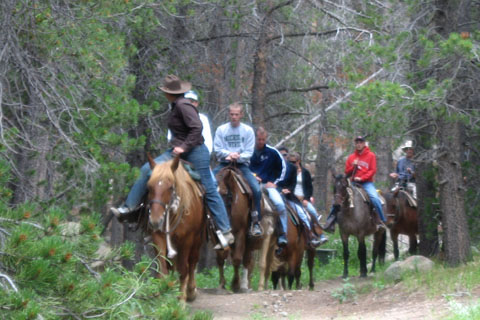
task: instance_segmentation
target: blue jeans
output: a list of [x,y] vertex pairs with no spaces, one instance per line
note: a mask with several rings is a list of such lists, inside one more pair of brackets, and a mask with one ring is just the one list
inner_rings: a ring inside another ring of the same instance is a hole
[[281,227],[282,228],[280,236],[278,238],[278,243],[287,243],[286,235],[287,229],[287,216],[286,207],[282,197],[279,191],[275,188],[266,188],[267,191],[271,200],[276,208],[276,209],[279,214],[280,221]]
[[[253,175],[248,166],[242,163],[237,163],[236,166],[242,173],[243,176],[252,190],[253,197],[255,209],[258,213],[258,220],[261,221],[261,192],[260,185],[256,178]],[[214,176],[216,176],[220,170],[229,165],[230,163],[221,162],[213,171]]]
[[306,210],[307,210],[314,219],[318,221],[318,214],[315,208],[311,202],[307,202]]
[[[188,152],[181,155],[181,158],[193,164],[195,171],[199,173],[201,182],[205,189],[205,196],[207,204],[220,230],[224,233],[231,231],[230,222],[222,199],[218,192],[209,166],[210,160],[210,155],[206,146],[203,144],[193,148]],[[146,165],[142,166],[141,175],[132,188],[127,198],[126,205],[130,208],[136,207],[140,202],[142,197],[147,190],[146,185],[150,176],[151,172],[148,162]],[[167,156],[171,158],[171,149],[154,160],[158,163],[157,159],[164,162],[168,160]],[[132,202],[135,200],[139,202],[136,203]]]
[[[136,208],[140,204],[143,197],[147,191],[147,183],[150,177],[152,171],[148,162],[141,167],[140,171],[140,175],[132,187],[129,193],[125,202],[125,206],[131,209]],[[158,164],[171,160],[172,158],[171,153],[172,149],[171,148],[153,160]]]
[[302,205],[296,203],[288,200],[289,205],[295,210],[298,216],[302,221],[306,227],[310,230],[311,230],[311,227],[308,219],[306,215],[307,214],[304,209]]
[[379,215],[380,219],[384,222],[386,222],[386,220],[384,216],[381,202],[378,195],[377,191],[373,182],[363,182],[359,184],[361,184],[369,196],[371,201]]

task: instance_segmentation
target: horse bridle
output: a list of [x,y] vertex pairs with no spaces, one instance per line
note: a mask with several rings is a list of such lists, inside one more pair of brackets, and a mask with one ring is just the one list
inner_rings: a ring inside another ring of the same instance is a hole
[[[180,201],[180,197],[177,195],[175,185],[172,185],[171,189],[172,189],[170,200],[167,204],[161,200],[159,199],[155,199],[155,198],[150,200],[147,207],[149,215],[151,214],[151,205],[154,203],[158,204],[164,208],[164,212],[174,211],[178,209]],[[177,220],[174,226],[172,226],[168,233],[170,233],[174,231],[178,225],[181,219],[177,219]],[[158,185],[162,185],[162,181],[159,181]],[[164,219],[164,217],[161,218]]]

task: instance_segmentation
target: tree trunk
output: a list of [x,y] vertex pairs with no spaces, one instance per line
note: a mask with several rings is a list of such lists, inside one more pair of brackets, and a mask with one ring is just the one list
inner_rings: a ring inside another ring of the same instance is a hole
[[460,160],[461,146],[459,125],[457,122],[439,121],[439,128],[442,148],[438,159],[439,175],[440,197],[440,202],[442,213],[443,239],[447,264],[451,266],[455,266],[468,261],[471,257],[470,241],[466,216],[465,211],[465,190]]

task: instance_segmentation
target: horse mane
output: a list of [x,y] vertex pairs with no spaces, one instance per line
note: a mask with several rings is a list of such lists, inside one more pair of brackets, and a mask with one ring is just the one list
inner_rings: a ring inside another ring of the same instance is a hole
[[194,198],[195,194],[195,183],[188,173],[183,167],[184,166],[180,164],[174,172],[171,167],[173,160],[169,161],[155,165],[148,183],[149,188],[151,188],[160,181],[160,180],[171,184],[175,186],[176,193],[181,199],[179,205],[178,212],[183,212],[188,215],[189,209]]

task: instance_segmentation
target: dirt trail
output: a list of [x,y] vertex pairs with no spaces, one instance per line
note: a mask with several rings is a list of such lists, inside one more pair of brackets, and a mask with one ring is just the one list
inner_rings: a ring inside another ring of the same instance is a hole
[[[344,286],[344,282],[340,279],[317,282],[313,291],[306,290],[276,291],[253,292],[242,294],[237,294],[211,289],[200,289],[198,297],[190,306],[193,310],[212,310],[215,319],[375,319],[389,320],[402,319],[443,319],[451,313],[448,302],[446,298],[428,299],[423,292],[408,292],[401,283],[381,290],[367,289],[368,293],[360,294],[356,299],[341,303],[331,294]],[[355,284],[355,291],[360,292],[364,288],[371,288],[371,279],[358,279],[351,279],[350,283]],[[471,301],[476,301],[480,295],[480,290],[468,297],[457,297],[456,300],[467,304]]]

